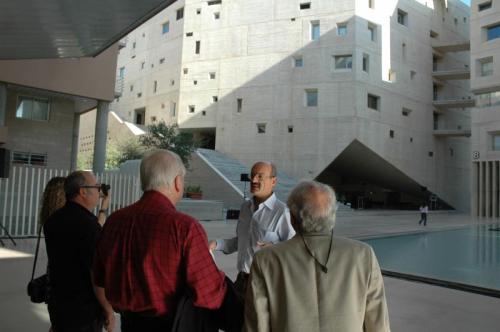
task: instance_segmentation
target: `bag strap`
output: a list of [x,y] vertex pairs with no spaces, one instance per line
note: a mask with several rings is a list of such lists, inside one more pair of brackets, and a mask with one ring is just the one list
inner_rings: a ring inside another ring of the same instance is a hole
[[34,262],[32,272],[31,281],[33,281],[36,268],[37,259],[38,257],[39,247],[41,236],[41,232],[43,227],[40,225],[38,233],[38,236],[36,249]]

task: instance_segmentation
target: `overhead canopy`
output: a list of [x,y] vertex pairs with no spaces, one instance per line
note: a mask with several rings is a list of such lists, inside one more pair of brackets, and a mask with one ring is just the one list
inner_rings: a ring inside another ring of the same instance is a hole
[[95,56],[122,38],[132,30],[177,0],[1,0],[0,5],[0,59],[30,59],[88,57]]

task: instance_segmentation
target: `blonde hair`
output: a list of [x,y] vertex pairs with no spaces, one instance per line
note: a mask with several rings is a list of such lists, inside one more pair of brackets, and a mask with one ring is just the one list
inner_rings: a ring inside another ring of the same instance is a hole
[[40,218],[40,225],[43,226],[49,217],[57,210],[64,206],[66,202],[65,194],[64,189],[64,185],[65,177],[55,177],[50,179],[45,188],[43,194],[41,203]]

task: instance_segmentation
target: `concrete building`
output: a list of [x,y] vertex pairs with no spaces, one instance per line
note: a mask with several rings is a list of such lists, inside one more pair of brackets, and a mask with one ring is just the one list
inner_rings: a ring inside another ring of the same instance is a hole
[[142,125],[161,120],[178,124],[182,130],[192,131],[205,145],[237,159],[247,166],[260,159],[269,159],[293,178],[314,178],[333,185],[342,198],[359,207],[383,207],[414,208],[420,201],[435,198],[438,205],[468,210],[470,205],[470,116],[468,108],[474,105],[469,97],[469,8],[458,1],[388,0],[300,1],[187,0],[178,1],[129,34],[119,54],[117,77],[123,81],[123,94],[109,107],[126,120]]
[[473,216],[490,217],[499,217],[500,209],[499,198],[500,164],[500,2],[496,0],[491,1],[481,0],[473,0],[471,4],[471,91],[475,94],[476,106],[472,115],[472,204],[472,212]]

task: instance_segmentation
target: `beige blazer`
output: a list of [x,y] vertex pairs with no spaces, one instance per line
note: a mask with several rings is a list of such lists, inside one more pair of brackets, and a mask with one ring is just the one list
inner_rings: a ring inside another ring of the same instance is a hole
[[[296,236],[290,240],[270,247],[257,252],[253,261],[246,297],[244,331],[310,332],[319,331],[360,332],[381,332],[390,331],[389,320],[381,271],[372,248],[361,242],[333,236],[332,250],[327,266],[328,272],[324,273],[320,266],[308,252],[300,235]],[[303,236],[312,254],[324,265],[330,245],[330,236],[323,234],[311,234]]]

